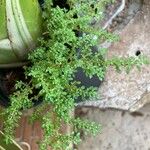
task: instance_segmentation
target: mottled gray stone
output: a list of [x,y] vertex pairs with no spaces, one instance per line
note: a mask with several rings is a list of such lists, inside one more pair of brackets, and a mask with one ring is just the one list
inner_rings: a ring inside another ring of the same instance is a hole
[[[105,80],[99,90],[99,99],[94,101],[87,101],[83,103],[80,103],[79,106],[93,106],[101,108],[113,108],[127,110],[134,111],[140,108],[145,105],[145,104],[150,102],[150,66],[148,65],[143,65],[140,72],[139,70],[138,72],[137,68],[133,68],[129,74],[126,74],[125,70],[120,73],[118,73],[113,69],[115,68],[109,68],[106,74]],[[113,56],[124,57],[133,56],[137,57],[136,54],[137,50],[138,50],[143,54],[149,57],[150,57],[150,2],[149,0],[145,0],[142,8],[122,31],[120,34],[120,41],[114,44],[109,48],[108,57],[109,59]]]
[[89,120],[94,121],[98,123],[101,123],[102,127],[101,133],[95,136],[97,137],[89,136],[83,136],[83,140],[81,144],[78,146],[78,150],[150,150],[150,104],[137,111],[139,112],[130,113],[126,111],[117,111],[115,108],[114,110],[108,109],[104,111],[100,110],[101,109],[89,108],[84,108],[77,110],[77,114],[79,113],[82,118],[85,118]]

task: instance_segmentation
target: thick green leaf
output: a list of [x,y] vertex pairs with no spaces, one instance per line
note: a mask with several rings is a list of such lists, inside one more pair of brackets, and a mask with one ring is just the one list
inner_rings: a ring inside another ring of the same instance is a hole
[[5,4],[5,0],[0,0],[0,40],[3,39],[7,38],[7,34],[6,21],[6,17]]

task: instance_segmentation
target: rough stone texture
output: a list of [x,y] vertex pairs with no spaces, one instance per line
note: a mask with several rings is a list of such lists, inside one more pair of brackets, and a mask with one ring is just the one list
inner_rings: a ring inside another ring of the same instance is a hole
[[150,150],[150,104],[148,104],[148,105],[139,110],[138,112],[130,113],[126,111],[117,111],[116,109],[101,111],[103,110],[92,108],[83,108],[77,111],[78,115],[82,116],[82,118],[85,118],[102,124],[102,131],[96,137],[90,136],[83,136],[83,142],[79,145],[77,149],[80,150]]
[[[99,93],[100,100],[93,101],[89,101],[82,103],[79,104],[79,106],[93,106],[101,108],[113,108],[127,110],[134,111],[140,108],[145,105],[145,104],[150,102],[150,67],[149,65],[147,66],[143,66],[140,72],[135,68],[128,74],[127,75],[124,71],[120,74],[116,72],[113,68],[109,68],[106,75],[105,80],[100,88]],[[111,46],[108,55],[108,57],[117,56],[121,56],[125,57],[129,56],[133,56],[137,57],[136,53],[138,50],[143,54],[150,57],[150,2],[149,0],[145,0],[143,4],[142,10],[140,10],[124,29],[122,31],[120,34],[120,41],[116,43]]]

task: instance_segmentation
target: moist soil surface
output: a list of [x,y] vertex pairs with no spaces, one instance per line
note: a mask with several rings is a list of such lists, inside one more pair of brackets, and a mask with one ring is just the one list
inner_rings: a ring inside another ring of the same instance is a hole
[[0,99],[0,104],[6,107],[7,106],[8,106],[10,102],[9,97],[15,90],[15,85],[16,81],[23,80],[24,82],[25,78],[23,68],[16,68],[12,69],[0,69],[0,95],[1,101]]

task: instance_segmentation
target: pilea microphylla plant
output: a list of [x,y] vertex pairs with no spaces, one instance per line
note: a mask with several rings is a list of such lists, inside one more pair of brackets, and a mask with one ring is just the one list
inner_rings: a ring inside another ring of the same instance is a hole
[[[100,129],[102,127],[94,122],[73,117],[71,113],[74,109],[76,105],[76,100],[79,98],[83,100],[92,97],[96,97],[97,88],[93,87],[86,87],[82,85],[80,81],[75,80],[75,74],[79,68],[82,68],[85,74],[90,78],[96,75],[101,81],[104,77],[107,67],[113,66],[119,71],[123,66],[127,71],[134,65],[139,66],[146,61],[141,57],[104,59],[106,49],[100,47],[97,51],[93,52],[92,47],[106,41],[113,41],[118,40],[116,36],[100,28],[98,30],[92,27],[92,22],[102,18],[102,13],[105,9],[105,5],[111,0],[72,0],[62,1],[61,6],[59,1],[45,0],[43,7],[43,28],[44,30],[42,36],[39,40],[39,46],[29,54],[28,59],[30,61],[29,65],[25,67],[25,71],[26,81],[17,81],[16,86],[16,91],[10,96],[11,104],[3,113],[5,116],[4,131],[7,144],[14,136],[14,129],[18,126],[18,122],[21,117],[23,110],[27,110],[33,106],[35,101],[42,101],[39,105],[35,107],[31,119],[33,121],[40,121],[44,134],[42,141],[39,142],[39,150],[45,150],[49,147],[54,150],[65,150],[70,149],[70,143],[77,145],[81,141],[80,136],[80,130],[83,130],[85,134],[91,133],[95,135]],[[62,124],[66,126],[72,126],[73,130],[66,134],[60,132]]]

